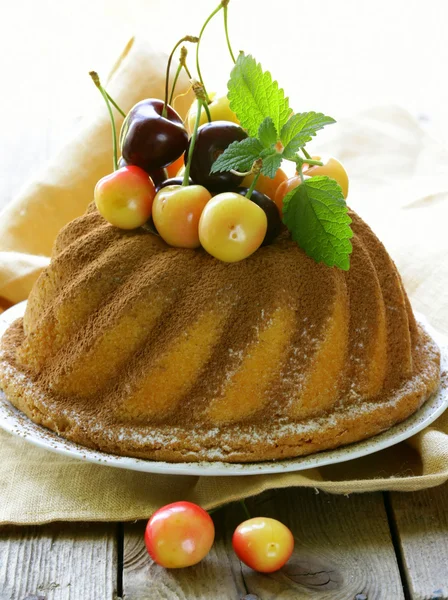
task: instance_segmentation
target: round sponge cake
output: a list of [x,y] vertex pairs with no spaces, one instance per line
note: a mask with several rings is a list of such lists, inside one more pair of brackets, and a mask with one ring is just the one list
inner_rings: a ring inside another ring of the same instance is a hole
[[313,262],[286,234],[240,263],[224,264],[203,251],[172,248],[146,230],[122,231],[104,222],[92,204],[87,213],[64,228],[56,240],[51,264],[41,275],[30,295],[24,319],[17,320],[2,338],[0,354],[0,384],[10,401],[35,421],[80,444],[118,454],[175,462],[209,460],[240,462],[287,458],[332,448],[372,436],[407,418],[439,387],[440,359],[436,345],[416,322],[396,267],[378,239],[361,219],[351,211],[354,232],[351,268],[346,272]]

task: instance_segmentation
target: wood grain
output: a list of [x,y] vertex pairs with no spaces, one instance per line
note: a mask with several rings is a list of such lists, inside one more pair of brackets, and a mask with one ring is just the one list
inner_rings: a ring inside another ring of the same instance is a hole
[[448,600],[448,484],[439,487],[409,494],[405,493],[394,493],[390,495],[390,504],[395,524],[395,531],[402,555],[403,569],[412,600],[430,600],[441,599]]
[[69,523],[67,524],[56,524],[40,527],[4,527],[0,529],[0,600],[23,600],[27,599],[40,600],[109,600],[116,598],[117,569],[116,524],[84,525]]
[[276,517],[288,525],[294,533],[296,544],[292,558],[282,571],[269,575],[258,574],[239,562],[232,550],[231,537],[234,527],[246,518],[238,504],[228,507],[215,514],[215,521],[218,525],[216,539],[212,553],[198,566],[179,571],[165,571],[151,561],[145,551],[143,540],[144,523],[125,527],[124,553],[123,593],[127,600],[140,600],[166,598],[187,600],[199,598],[221,600],[245,598],[267,600],[278,598],[333,600],[351,600],[357,597],[366,600],[399,600],[404,598],[400,577],[381,494],[354,495],[349,498],[319,494],[311,490],[289,489],[263,495],[249,502],[251,514]]

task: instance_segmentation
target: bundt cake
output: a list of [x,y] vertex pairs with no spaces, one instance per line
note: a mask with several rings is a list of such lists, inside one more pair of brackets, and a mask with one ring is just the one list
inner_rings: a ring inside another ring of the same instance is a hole
[[50,266],[43,272],[30,295],[25,316],[10,327],[1,342],[0,383],[8,399],[33,420],[82,445],[117,454],[175,462],[208,460],[255,461],[292,457],[329,449],[372,436],[409,417],[436,390],[439,380],[439,350],[415,319],[396,267],[380,242],[358,215],[350,213],[354,235],[350,270],[344,271],[314,262],[286,234],[241,262],[229,264],[217,260],[201,249],[181,249],[168,246],[162,239],[142,229],[123,231],[105,222],[92,204],[86,214],[67,225],[57,237]]

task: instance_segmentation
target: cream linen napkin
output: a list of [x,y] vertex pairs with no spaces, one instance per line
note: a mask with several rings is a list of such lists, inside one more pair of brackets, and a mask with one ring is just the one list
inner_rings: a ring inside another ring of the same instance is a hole
[[[364,458],[336,465],[294,473],[265,476],[225,477],[196,477],[151,475],[90,464],[49,453],[0,431],[1,455],[0,478],[0,523],[32,524],[58,520],[128,520],[146,518],[160,505],[182,498],[196,502],[209,509],[224,503],[257,494],[267,489],[294,486],[313,487],[335,493],[346,493],[389,489],[411,491],[440,484],[448,479],[448,411],[436,423],[407,442]],[[349,202],[372,226],[396,260],[415,308],[424,312],[435,327],[448,335],[448,237],[445,232],[448,213],[448,153],[428,137],[411,117],[401,109],[388,107],[374,110],[339,124],[328,141],[318,147],[341,158],[350,173],[351,187]],[[0,296],[12,303],[24,299],[41,268],[47,263],[53,241],[59,229],[69,220],[81,214],[90,201],[95,181],[110,170],[110,133],[106,112],[102,110],[86,123],[75,138],[32,185],[3,212],[0,219]],[[114,69],[108,88],[125,110],[142,97],[162,95],[164,59],[142,44],[131,41]],[[186,100],[176,107],[184,114],[188,104]]]

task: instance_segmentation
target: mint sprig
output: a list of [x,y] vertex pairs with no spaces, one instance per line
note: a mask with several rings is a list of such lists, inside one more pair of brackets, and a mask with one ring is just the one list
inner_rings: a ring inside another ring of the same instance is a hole
[[228,95],[230,107],[237,116],[242,127],[247,130],[250,136],[256,137],[260,126],[266,117],[270,117],[277,131],[280,131],[289,118],[291,112],[288,99],[284,96],[284,91],[279,87],[277,82],[272,80],[271,74],[267,71],[263,71],[261,67],[252,56],[240,53],[231,74],[228,84]]
[[323,262],[329,266],[335,266],[347,271],[350,266],[349,256],[352,250],[350,239],[354,236],[350,227],[351,219],[340,187],[336,181],[325,176],[317,176],[307,179],[296,188],[288,193],[283,200],[283,221],[291,232],[292,237],[307,254],[318,262]]
[[326,177],[314,177],[305,179],[302,174],[302,166],[308,160],[298,152],[310,156],[302,149],[324,126],[336,123],[333,118],[314,111],[293,114],[289,106],[289,100],[268,71],[264,72],[254,58],[240,53],[228,83],[228,96],[231,108],[250,137],[240,142],[234,142],[219,156],[212,166],[211,173],[234,170],[241,172],[248,172],[254,163],[258,163],[256,170],[264,175],[273,179],[283,159],[293,161],[302,179],[302,183],[284,198],[283,219],[293,238],[306,253],[317,261],[346,270],[349,268],[352,247],[349,241],[353,234],[350,225],[351,221],[341,188],[336,181]]

